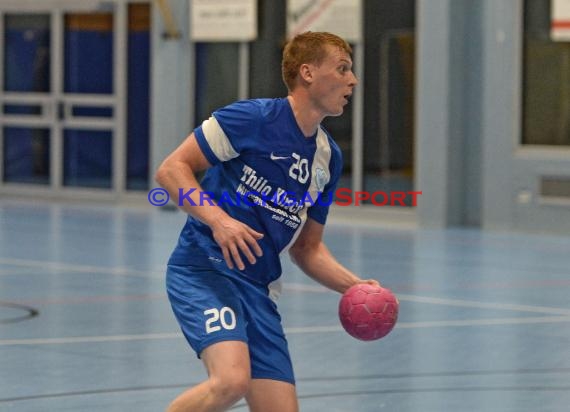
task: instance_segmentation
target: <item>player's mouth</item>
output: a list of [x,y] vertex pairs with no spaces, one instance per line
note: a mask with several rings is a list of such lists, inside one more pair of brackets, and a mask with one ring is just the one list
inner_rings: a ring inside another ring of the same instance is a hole
[[343,96],[345,103],[343,104],[348,104],[350,102],[352,95],[351,93]]

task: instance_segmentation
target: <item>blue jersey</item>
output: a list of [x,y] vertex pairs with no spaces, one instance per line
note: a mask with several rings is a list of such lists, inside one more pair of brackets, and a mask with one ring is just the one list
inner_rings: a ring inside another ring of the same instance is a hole
[[342,168],[341,152],[327,132],[321,126],[313,137],[305,137],[297,123],[287,98],[273,99],[259,99],[236,102],[215,112],[194,131],[199,146],[212,166],[207,171],[201,183],[204,192],[201,201],[207,202],[210,197],[231,216],[265,235],[259,242],[264,253],[253,266],[244,259],[245,269],[241,271],[237,269],[229,270],[226,266],[221,250],[213,238],[211,228],[189,215],[169,263],[176,265],[207,265],[232,276],[244,277],[266,286],[281,276],[280,254],[288,249],[295,241],[308,217],[324,225]]

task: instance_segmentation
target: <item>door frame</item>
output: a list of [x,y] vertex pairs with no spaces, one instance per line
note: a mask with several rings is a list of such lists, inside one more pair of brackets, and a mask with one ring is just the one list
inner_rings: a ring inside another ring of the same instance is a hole
[[[4,92],[0,94],[0,107],[9,103],[39,105],[42,109],[40,115],[33,118],[29,115],[23,116],[0,114],[0,194],[27,195],[49,197],[115,199],[127,196],[126,187],[126,142],[127,68],[128,0],[117,0],[104,2],[97,0],[60,0],[42,1],[40,5],[11,0],[3,0],[0,8],[0,90],[4,90],[4,15],[9,14],[48,14],[50,18],[51,42],[50,77],[50,91],[46,93]],[[68,13],[84,13],[87,12],[111,12],[113,16],[113,90],[111,94],[82,94],[64,93],[63,86],[64,17]],[[96,188],[73,187],[63,186],[63,133],[64,129],[81,130],[106,130],[112,133],[111,153],[112,153],[111,188],[102,189]],[[3,181],[3,130],[5,126],[44,127],[50,129],[50,185],[21,183],[7,183]],[[112,116],[107,118],[84,118],[73,115],[73,106],[104,107],[112,107]],[[64,114],[63,119],[59,118],[60,107]]]

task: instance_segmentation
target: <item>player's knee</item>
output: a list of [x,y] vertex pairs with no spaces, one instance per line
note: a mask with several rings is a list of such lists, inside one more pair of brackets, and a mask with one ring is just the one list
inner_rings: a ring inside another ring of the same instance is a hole
[[212,390],[215,394],[215,396],[226,400],[227,402],[232,403],[237,401],[245,396],[249,390],[251,379],[248,373],[234,372],[218,378],[211,378]]

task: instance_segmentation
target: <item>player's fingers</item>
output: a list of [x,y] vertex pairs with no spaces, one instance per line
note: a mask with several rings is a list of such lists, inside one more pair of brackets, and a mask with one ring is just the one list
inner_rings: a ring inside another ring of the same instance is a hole
[[233,244],[229,246],[229,250],[232,258],[234,262],[238,269],[242,270],[246,268],[242,260],[238,249],[235,244]]
[[248,226],[247,228],[250,235],[254,237],[254,238],[258,240],[264,237],[265,236],[261,233],[256,231],[250,227]]
[[261,257],[263,254],[262,250],[257,240],[261,239],[251,236],[247,237],[246,235],[245,240],[249,246],[248,251],[251,247],[256,256]]
[[250,264],[254,264],[256,263],[256,259],[251,250],[250,247],[247,242],[243,240],[239,242],[239,247],[240,251],[244,254]]
[[375,279],[367,279],[362,281],[362,283],[364,283],[372,285],[381,287],[381,284]]
[[229,269],[233,269],[234,266],[233,265],[232,259],[231,259],[229,251],[227,247],[222,247],[222,253],[227,266],[228,266]]

